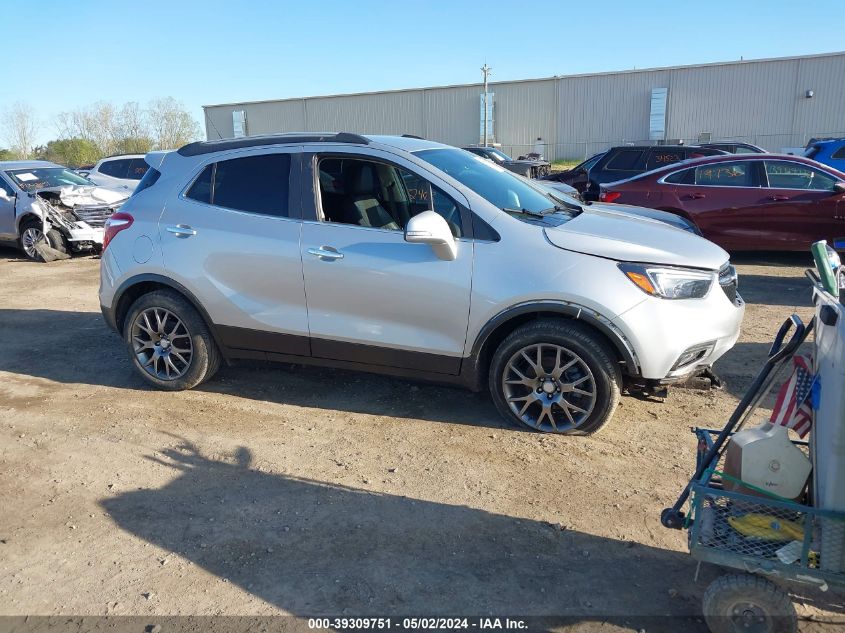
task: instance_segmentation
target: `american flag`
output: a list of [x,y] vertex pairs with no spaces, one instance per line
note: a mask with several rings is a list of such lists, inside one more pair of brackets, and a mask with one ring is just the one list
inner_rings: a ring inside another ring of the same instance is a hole
[[796,355],[793,359],[794,367],[793,372],[786,383],[781,387],[770,420],[772,424],[785,426],[793,429],[802,439],[810,431],[812,424],[812,408],[810,396],[814,380],[814,376],[811,369],[812,359],[808,356]]

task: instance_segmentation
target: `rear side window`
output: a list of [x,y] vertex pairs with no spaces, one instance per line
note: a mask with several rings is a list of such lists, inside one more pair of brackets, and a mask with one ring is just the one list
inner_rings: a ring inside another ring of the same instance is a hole
[[668,175],[664,180],[665,183],[676,184],[694,184],[694,169],[687,169]]
[[744,161],[735,163],[718,163],[700,166],[695,168],[695,184],[707,186],[748,187],[755,186],[753,175],[753,161]]
[[662,150],[657,149],[650,152],[646,165],[646,170],[650,170],[674,163],[679,162],[685,158],[682,152]]
[[644,152],[641,150],[622,150],[609,160],[605,168],[607,171],[621,171],[634,170],[636,167]]
[[831,157],[834,159],[845,159],[845,145],[841,145],[835,152],[834,151]]
[[130,160],[113,160],[104,162],[100,166],[98,171],[103,174],[118,178],[127,178],[127,176]]
[[267,154],[234,159],[223,161],[207,166],[194,182],[186,193],[186,197],[204,203],[236,210],[266,215],[284,217],[288,217],[288,202],[290,159],[289,154]]
[[127,178],[134,180],[141,180],[147,171],[149,166],[143,158],[130,159],[128,169]]
[[207,166],[195,181],[188,191],[185,197],[207,204],[211,204],[212,196],[212,182],[215,164],[212,164]]

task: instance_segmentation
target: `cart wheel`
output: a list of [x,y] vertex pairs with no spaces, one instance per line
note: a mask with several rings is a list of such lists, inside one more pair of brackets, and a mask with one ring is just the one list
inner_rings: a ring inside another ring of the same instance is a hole
[[762,577],[746,574],[733,574],[720,577],[707,588],[703,598],[703,610],[706,623],[713,633],[795,633],[797,629],[797,614],[787,593],[772,582]]

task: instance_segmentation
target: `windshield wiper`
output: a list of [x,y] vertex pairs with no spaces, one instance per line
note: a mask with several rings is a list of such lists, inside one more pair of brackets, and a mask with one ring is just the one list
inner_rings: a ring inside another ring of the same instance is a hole
[[563,205],[556,205],[545,210],[539,213],[543,216],[558,212],[566,213],[572,215],[577,215],[584,211],[581,207],[564,202]]
[[523,208],[524,209],[519,209],[503,207],[502,210],[505,212],[513,214],[526,215],[539,218],[546,217],[544,216],[548,214],[545,212],[541,212],[533,211]]

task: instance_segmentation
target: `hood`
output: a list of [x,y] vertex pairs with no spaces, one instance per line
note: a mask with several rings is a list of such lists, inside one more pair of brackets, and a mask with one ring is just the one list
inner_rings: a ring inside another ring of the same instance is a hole
[[126,192],[118,192],[107,188],[96,186],[66,186],[58,189],[59,198],[64,205],[72,208],[78,206],[111,205],[123,201],[128,197]]
[[586,207],[582,213],[559,227],[544,229],[547,239],[554,245],[563,249],[621,261],[661,264],[717,270],[729,259],[728,254],[722,249],[706,239],[656,220],[643,218]]
[[681,216],[665,211],[643,207],[623,204],[610,203],[592,202],[589,206],[590,209],[623,217],[629,217],[633,216],[657,220],[675,227],[701,235],[695,225]]

